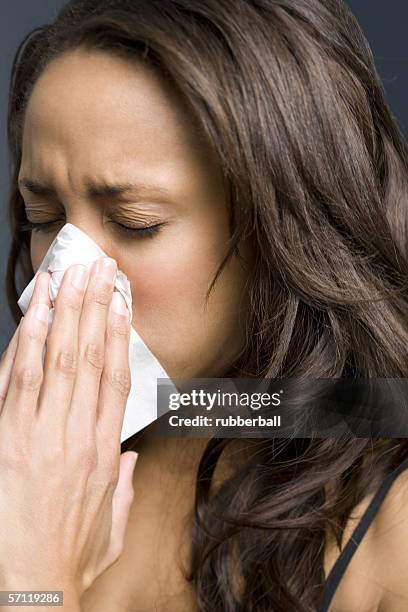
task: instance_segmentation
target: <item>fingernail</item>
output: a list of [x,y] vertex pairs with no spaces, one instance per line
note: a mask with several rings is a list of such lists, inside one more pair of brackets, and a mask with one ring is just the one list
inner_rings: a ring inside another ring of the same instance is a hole
[[49,306],[43,303],[39,303],[33,306],[33,313],[36,319],[37,319],[44,322],[44,321],[48,321],[49,311]]
[[80,264],[74,266],[70,268],[69,272],[71,284],[80,290],[84,289],[87,281],[88,271],[85,265]]
[[123,297],[119,292],[115,291],[112,296],[112,300],[111,304],[113,312],[120,315],[125,316],[129,319],[129,311],[127,307],[126,303]]

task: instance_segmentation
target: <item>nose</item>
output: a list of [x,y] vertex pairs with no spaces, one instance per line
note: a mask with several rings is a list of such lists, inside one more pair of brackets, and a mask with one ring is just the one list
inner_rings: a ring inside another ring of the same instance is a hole
[[82,231],[102,249],[106,255],[115,259],[116,259],[116,254],[115,242],[103,221],[102,214],[98,214],[94,212],[88,213],[81,212],[81,214],[77,213],[67,214],[66,219],[66,223],[70,223],[78,228]]

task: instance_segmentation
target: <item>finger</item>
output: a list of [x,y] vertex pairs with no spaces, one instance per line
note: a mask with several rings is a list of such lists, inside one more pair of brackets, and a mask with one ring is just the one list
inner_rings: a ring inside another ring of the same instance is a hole
[[36,413],[37,403],[43,377],[43,352],[48,331],[49,305],[49,286],[50,274],[42,273],[37,276],[33,295],[26,314],[20,323],[20,328],[18,336],[18,342],[14,362],[11,370],[9,387],[3,405],[2,416],[12,416],[15,425],[24,424],[27,418],[31,420]]
[[112,498],[112,523],[110,540],[107,552],[103,560],[103,566],[99,569],[98,573],[103,571],[117,560],[123,551],[126,529],[128,522],[130,509],[134,498],[133,478],[135,466],[138,458],[138,453],[131,451],[127,451],[120,456],[120,468],[118,482]]
[[20,321],[10,341],[8,346],[4,352],[0,364],[0,415],[1,413],[2,407],[5,400],[10,381],[12,368],[17,350],[20,325],[23,317],[21,317]]
[[96,412],[99,393],[100,382],[105,360],[105,339],[108,310],[112,297],[117,270],[117,265],[114,259],[104,257],[97,260],[91,270],[80,321],[79,330],[78,371],[73,390],[71,405],[67,421],[73,429],[77,440],[79,431],[88,440],[92,440],[95,435]]
[[65,424],[71,401],[78,365],[78,335],[79,325],[88,276],[88,270],[86,266],[80,264],[69,267],[64,274],[54,307],[54,316],[52,326],[47,343],[47,350],[44,365],[44,380],[39,399],[39,419],[45,419],[55,432],[65,430]]
[[[116,446],[120,447],[120,436],[127,399],[130,391],[131,381],[129,362],[130,316],[125,300],[120,293],[114,292],[109,310],[106,333],[105,362],[101,380],[97,411],[97,422],[98,448],[107,448],[112,447],[112,442],[116,441]],[[113,446],[116,452],[115,444]]]

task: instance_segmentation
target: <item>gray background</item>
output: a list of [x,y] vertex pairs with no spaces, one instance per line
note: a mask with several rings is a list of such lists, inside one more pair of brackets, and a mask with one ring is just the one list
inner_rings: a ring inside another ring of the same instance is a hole
[[[0,350],[4,349],[8,342],[15,326],[10,316],[5,296],[4,283],[9,242],[9,232],[7,223],[8,161],[6,146],[6,115],[8,82],[12,60],[16,49],[23,36],[31,29],[52,19],[60,7],[64,4],[64,0],[0,0],[0,56],[2,60],[0,64],[0,219]],[[349,0],[349,5],[363,28],[372,48],[378,69],[385,87],[389,103],[404,132],[408,134],[408,107],[406,97],[408,70],[408,46],[406,42],[408,23],[408,0]]]

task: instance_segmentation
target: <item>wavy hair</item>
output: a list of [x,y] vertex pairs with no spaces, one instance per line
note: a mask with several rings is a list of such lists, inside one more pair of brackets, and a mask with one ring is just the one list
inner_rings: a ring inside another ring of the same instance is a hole
[[[17,49],[11,75],[8,122],[11,175],[9,210],[12,238],[6,280],[9,305],[17,323],[21,315],[17,305],[19,282],[28,283],[33,274],[29,251],[29,236],[20,229],[26,218],[17,180],[21,157],[24,111],[33,86],[48,63],[66,51],[79,47],[102,50],[146,62],[176,85],[195,114],[197,124],[216,153],[230,188],[231,222],[230,248],[213,281],[244,238],[251,237],[256,255],[248,282],[249,308],[244,346],[228,376],[337,378],[344,377],[408,377],[408,159],[406,142],[387,104],[368,43],[343,0],[69,0],[51,22],[31,31]],[[340,547],[343,530],[353,508],[408,454],[408,442],[403,439],[359,438],[337,439],[262,439],[254,441],[250,455],[216,490],[212,487],[214,470],[231,439],[209,439],[197,472],[191,563],[187,577],[195,586],[198,610],[208,612],[312,612],[318,607],[324,583],[324,550],[329,533]]]

